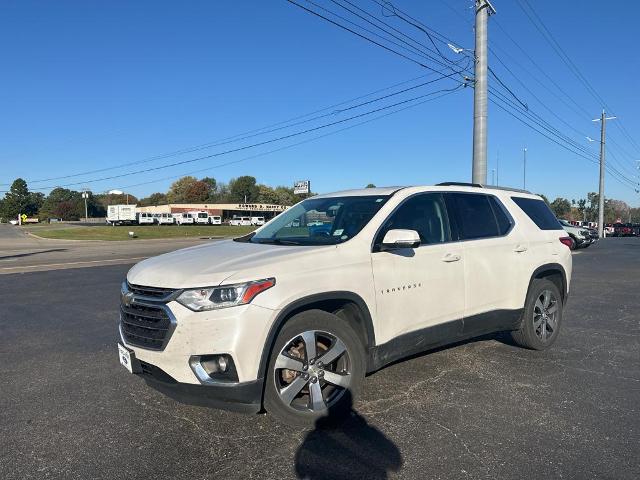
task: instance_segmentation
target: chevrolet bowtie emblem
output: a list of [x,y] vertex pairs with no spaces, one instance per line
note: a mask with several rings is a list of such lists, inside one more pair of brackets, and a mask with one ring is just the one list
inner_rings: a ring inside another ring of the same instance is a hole
[[123,302],[125,306],[130,306],[133,302],[134,304],[135,300],[132,292],[127,292],[123,297]]

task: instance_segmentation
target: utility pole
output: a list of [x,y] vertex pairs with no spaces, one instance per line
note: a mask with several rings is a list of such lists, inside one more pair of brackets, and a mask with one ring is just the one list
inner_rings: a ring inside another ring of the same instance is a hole
[[600,118],[591,120],[595,122],[601,121],[600,159],[599,193],[598,222],[598,233],[600,238],[603,238],[604,234],[604,192],[605,184],[604,186],[605,178],[605,150],[606,128],[606,121],[615,119],[615,116],[607,117],[604,108]]
[[498,186],[499,186],[499,150],[497,150],[496,159],[496,181],[495,185]]
[[523,189],[527,190],[526,189],[526,167],[527,153],[527,149],[525,146],[523,149]]
[[89,221],[88,220],[88,213],[87,200],[89,196],[89,194],[87,191],[83,191],[82,194],[82,198],[84,199],[85,211],[85,222]]
[[495,9],[488,0],[475,0],[476,11],[475,22],[475,57],[474,80],[473,156],[472,165],[472,183],[485,184],[487,179],[487,140],[488,94],[487,72],[488,56],[487,24],[489,15],[496,13]]
[[491,170],[492,174],[492,185],[496,186],[495,180],[496,176],[495,178],[496,173],[496,169],[493,169]]

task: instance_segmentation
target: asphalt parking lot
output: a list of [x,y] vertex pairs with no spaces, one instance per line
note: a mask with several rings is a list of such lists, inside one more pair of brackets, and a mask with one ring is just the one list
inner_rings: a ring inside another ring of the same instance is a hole
[[125,264],[0,275],[0,476],[5,479],[48,478],[187,478],[191,479],[384,478],[430,479],[451,478],[589,478],[640,479],[640,238],[609,238],[575,255],[572,290],[560,338],[552,350],[540,353],[514,347],[502,336],[489,337],[437,350],[393,365],[367,377],[362,397],[356,401],[352,418],[337,428],[304,430],[278,425],[267,415],[249,416],[178,404],[151,389],[118,364],[116,342],[119,285],[130,265]]

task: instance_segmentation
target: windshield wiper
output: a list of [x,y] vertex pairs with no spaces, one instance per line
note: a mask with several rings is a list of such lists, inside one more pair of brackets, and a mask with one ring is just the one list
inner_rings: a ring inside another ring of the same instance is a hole
[[253,240],[253,242],[261,244],[266,244],[287,245],[302,245],[302,243],[295,241],[289,240],[279,239],[275,238],[277,239],[259,239]]

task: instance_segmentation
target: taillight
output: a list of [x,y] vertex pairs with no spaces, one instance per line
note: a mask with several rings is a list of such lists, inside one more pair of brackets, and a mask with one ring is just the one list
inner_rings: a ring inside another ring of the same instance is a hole
[[566,246],[571,249],[572,245],[573,247],[573,242],[572,238],[567,236],[568,237],[561,237],[559,238],[560,242]]

